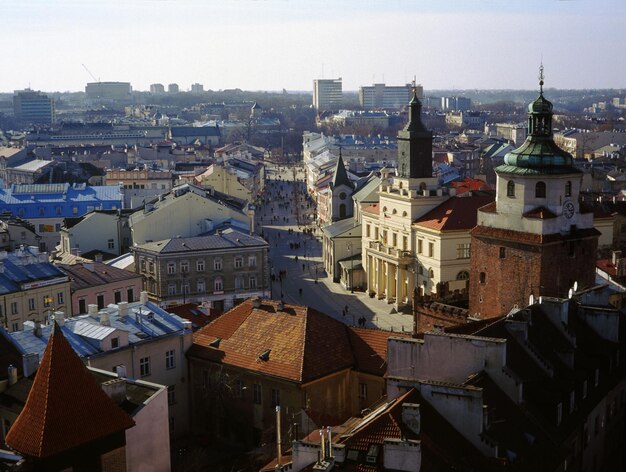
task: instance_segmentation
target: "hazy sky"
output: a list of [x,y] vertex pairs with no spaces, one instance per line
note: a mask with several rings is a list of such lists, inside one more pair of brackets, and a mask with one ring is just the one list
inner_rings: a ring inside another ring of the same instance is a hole
[[460,88],[537,88],[537,69],[543,56],[547,88],[626,88],[626,0],[182,0],[0,0],[0,50],[4,51],[0,73],[0,91],[8,92],[27,87],[47,91],[83,90],[86,83],[93,80],[82,66],[83,62],[101,81],[129,81],[135,90],[148,90],[150,83],[179,83],[181,90],[188,90],[193,82],[201,83],[208,89],[240,88],[246,90],[312,90],[312,79],[342,77],[345,91],[376,82],[398,85],[409,81],[415,76],[425,89]]

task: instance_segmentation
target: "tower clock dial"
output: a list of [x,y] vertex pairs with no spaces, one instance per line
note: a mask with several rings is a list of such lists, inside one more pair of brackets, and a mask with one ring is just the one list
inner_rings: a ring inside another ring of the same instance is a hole
[[571,219],[573,216],[575,212],[575,207],[572,201],[566,201],[563,205],[563,209],[562,213],[567,219]]

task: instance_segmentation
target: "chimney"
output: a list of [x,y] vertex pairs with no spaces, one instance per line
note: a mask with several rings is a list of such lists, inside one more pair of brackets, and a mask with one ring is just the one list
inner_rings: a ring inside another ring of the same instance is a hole
[[65,320],[64,312],[60,311],[55,311],[54,314],[54,318],[58,326],[60,327],[64,326]]
[[108,381],[101,384],[101,386],[104,391],[115,403],[119,405],[126,400],[126,380],[122,378],[117,378]]
[[414,433],[418,435],[420,434],[421,427],[420,408],[419,404],[411,403],[402,403],[402,422]]
[[140,302],[143,306],[144,305],[148,303],[148,295],[146,291],[141,291],[140,296]]
[[118,315],[120,319],[121,320],[125,320],[126,317],[128,313],[128,302],[119,302],[118,305]]
[[125,365],[121,364],[115,367],[115,371],[116,375],[120,378],[125,378],[127,375],[126,369]]
[[252,306],[255,308],[260,308],[261,304],[261,300],[260,297],[257,296],[252,298]]
[[39,321],[35,321],[34,323],[33,334],[37,337],[41,337],[42,335],[42,329],[41,324]]
[[98,312],[99,320],[101,325],[104,326],[110,326],[110,317],[108,311],[102,311]]
[[88,304],[88,314],[91,316],[96,315],[98,312],[98,308],[97,304]]
[[8,365],[8,382],[9,386],[15,385],[17,383],[18,377],[18,373],[17,368],[12,365]]
[[24,377],[30,377],[34,373],[35,373],[38,367],[39,361],[39,353],[30,353],[22,355],[23,367],[23,373]]

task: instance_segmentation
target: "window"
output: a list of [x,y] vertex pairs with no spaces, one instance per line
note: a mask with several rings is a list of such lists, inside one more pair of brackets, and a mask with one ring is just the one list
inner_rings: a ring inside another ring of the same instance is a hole
[[241,289],[245,288],[245,285],[243,276],[235,276],[235,289]]
[[181,261],[180,263],[180,267],[181,273],[185,273],[189,272],[189,262],[187,261]]
[[57,303],[58,305],[62,305],[64,302],[64,293],[62,292],[58,292],[57,295]]
[[407,236],[403,236],[403,239],[402,250],[407,251],[408,249],[408,238]]
[[176,285],[175,283],[172,283],[168,284],[168,295],[176,295]]
[[395,233],[392,233],[392,245],[394,248],[397,247],[397,233],[393,232]]
[[205,263],[204,259],[198,259],[196,262],[196,270],[199,272],[203,272],[205,269]]
[[257,257],[255,256],[249,256],[248,259],[248,267],[249,267],[253,268],[257,266]]
[[377,240],[379,239],[379,231],[378,227],[374,227],[374,239]]
[[214,290],[215,292],[219,292],[223,291],[223,280],[221,277],[217,277],[214,281]]
[[140,358],[140,376],[143,377],[149,376],[151,374],[150,367],[150,357],[143,357],[145,358]]
[[108,249],[114,249],[115,247],[114,239],[108,239],[107,244]]
[[72,212],[74,215],[78,214],[78,208],[77,206],[73,206],[72,208]]
[[479,280],[481,284],[487,283],[486,282],[486,273],[484,272],[480,272],[479,276]]
[[565,185],[565,197],[570,197],[572,193],[572,186],[571,181],[567,181]]
[[261,405],[262,403],[262,394],[261,385],[257,383],[253,383],[253,400],[254,404]]
[[149,263],[149,273],[154,273],[154,261],[150,260]]
[[146,263],[145,259],[142,258],[140,261],[140,268],[141,272],[145,272],[146,270]]
[[428,252],[428,256],[431,257],[435,256],[434,255],[434,244],[433,242],[429,242]]
[[175,385],[169,385],[167,391],[168,401],[168,405],[172,405],[176,404],[175,387]]
[[235,269],[239,269],[243,268],[243,257],[239,256],[236,256],[234,259],[234,267]]
[[119,346],[119,337],[115,337],[111,339],[111,348],[114,349],[118,348]]
[[369,238],[370,238],[371,230],[371,228],[369,224],[367,224],[366,227],[366,237]]
[[181,284],[181,290],[183,294],[189,294],[190,292],[190,285],[188,280],[184,280]]
[[465,271],[462,271],[458,273],[456,277],[457,280],[468,280],[469,278],[469,272]]
[[175,350],[167,350],[165,354],[166,365],[166,369],[173,369],[175,366]]
[[463,243],[457,245],[457,259],[465,259],[470,258],[470,243]]
[[99,310],[104,308],[105,304],[104,299],[104,294],[101,294],[97,295],[97,305]]
[[201,294],[206,292],[206,287],[205,280],[203,279],[198,279],[197,282],[197,292]]
[[272,389],[271,391],[272,401],[272,405],[273,407],[281,405],[280,404],[280,390],[278,389]]
[[79,299],[79,314],[83,314],[86,313],[86,300],[84,299]]
[[423,250],[423,241],[422,239],[418,239],[418,245],[417,249],[418,254],[422,254]]
[[251,275],[249,278],[249,287],[250,289],[254,289],[257,288],[257,280],[255,275]]
[[18,331],[19,329],[19,322],[13,322],[12,325],[12,331]]
[[359,383],[359,388],[358,395],[359,399],[363,399],[363,400],[367,399],[367,384],[365,383]]
[[114,302],[115,304],[119,304],[122,301],[121,292],[118,290],[114,292]]
[[222,270],[223,265],[222,260],[221,258],[217,258],[215,259],[214,260],[214,270]]
[[382,233],[382,240],[384,244],[387,244],[387,232],[388,234],[387,230],[383,230]]
[[510,197],[514,197],[515,195],[515,185],[514,181],[508,181],[507,186],[507,196]]
[[429,269],[428,273],[428,277],[430,278],[434,278],[434,272],[432,268],[430,269]]
[[134,291],[132,288],[128,288],[130,289],[127,289],[127,300],[129,303],[134,301]]
[[546,185],[544,182],[540,181],[539,183],[538,181],[535,187],[535,197],[538,198],[545,198],[546,196]]
[[176,272],[175,262],[168,262],[167,265],[167,274],[175,274]]
[[49,296],[44,296],[43,299],[43,304],[45,308],[50,307],[51,304],[53,300],[53,298]]
[[243,393],[245,388],[243,380],[239,378],[235,380],[234,393],[235,398],[239,398],[239,399],[243,398]]
[[61,224],[60,223],[56,223],[55,226],[55,232],[60,232],[61,228]]
[[506,256],[506,248],[504,247],[500,247],[499,250],[499,257],[500,259],[504,259]]
[[35,310],[35,299],[33,298],[29,298],[28,301],[28,308],[30,311]]

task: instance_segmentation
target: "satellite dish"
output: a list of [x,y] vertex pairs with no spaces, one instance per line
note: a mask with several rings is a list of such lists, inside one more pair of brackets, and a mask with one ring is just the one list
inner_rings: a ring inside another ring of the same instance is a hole
[[576,280],[573,285],[573,290],[575,293],[578,289],[578,283]]
[[570,288],[568,292],[568,298],[570,299],[572,298],[574,293],[574,289]]
[[534,295],[532,294],[530,294],[529,299],[529,305],[533,305],[534,303]]

